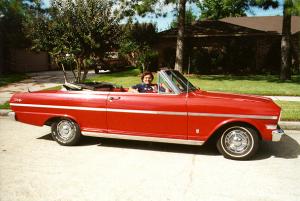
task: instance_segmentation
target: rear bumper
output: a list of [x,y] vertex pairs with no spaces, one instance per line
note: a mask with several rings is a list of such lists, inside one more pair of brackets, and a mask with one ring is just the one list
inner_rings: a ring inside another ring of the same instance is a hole
[[272,141],[280,141],[283,135],[285,134],[283,130],[279,127],[277,129],[272,131]]
[[16,117],[15,112],[9,112],[8,115],[9,118],[13,120],[16,120]]

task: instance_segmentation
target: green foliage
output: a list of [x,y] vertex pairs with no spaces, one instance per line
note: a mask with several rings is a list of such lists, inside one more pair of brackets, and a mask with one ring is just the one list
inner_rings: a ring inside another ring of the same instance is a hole
[[[105,53],[116,47],[119,40],[120,33],[120,29],[118,24],[119,18],[114,17],[112,11],[112,1],[106,0],[67,0],[63,1],[55,0],[52,3],[48,13],[36,16],[33,20],[29,20],[26,25],[27,35],[33,42],[32,49],[39,51],[46,51],[50,53],[58,65],[64,67],[62,64],[67,60],[72,59],[75,63],[74,74],[77,82],[81,82],[85,79],[88,72],[88,68],[87,61],[93,57],[103,58]],[[81,73],[82,69],[84,71],[83,76]]]
[[124,34],[121,40],[119,50],[121,55],[126,58],[133,66],[137,66],[142,72],[146,70],[155,70],[154,66],[157,66],[156,61],[158,56],[157,52],[153,50],[153,46],[156,41],[158,36],[155,25],[145,23],[141,24],[137,23],[133,24],[129,23],[124,28]]
[[197,4],[201,11],[201,18],[204,19],[211,19],[215,20],[220,19],[226,17],[235,17],[246,16],[246,11],[255,6],[260,7],[264,9],[268,9],[270,7],[276,8],[278,5],[278,1],[276,0],[222,0],[224,1],[216,0],[204,0],[202,1],[198,1]]
[[41,11],[42,4],[40,0],[1,0],[0,3],[0,36],[5,43],[3,42],[4,48],[22,48],[30,46],[30,41],[25,37],[23,23],[36,11]]
[[293,6],[294,4],[293,9],[293,10],[292,14],[298,16],[300,16],[300,1],[298,0],[293,0]]
[[[190,25],[197,20],[197,16],[195,15],[194,14],[191,9],[190,9],[186,11],[185,16],[185,23],[186,25]],[[177,28],[178,23],[177,19],[175,19],[171,22],[170,27],[173,28]]]

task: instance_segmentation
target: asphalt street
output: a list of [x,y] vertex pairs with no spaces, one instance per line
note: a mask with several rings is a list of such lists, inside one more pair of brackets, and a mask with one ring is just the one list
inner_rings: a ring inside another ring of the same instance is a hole
[[252,201],[298,201],[300,197],[300,174],[299,170],[300,164],[300,131],[288,131],[280,142],[263,142],[256,157],[250,161],[235,161],[226,159],[219,155],[213,146],[205,145],[201,147],[156,143],[94,138],[84,138],[80,146],[68,147],[61,146],[51,139],[49,127],[36,127],[12,121],[7,117],[0,117],[0,201],[7,201],[27,200],[34,201],[74,201],[96,200],[107,201],[146,201],[150,200],[157,201],[194,201],[198,200],[213,201],[233,201],[237,200]]

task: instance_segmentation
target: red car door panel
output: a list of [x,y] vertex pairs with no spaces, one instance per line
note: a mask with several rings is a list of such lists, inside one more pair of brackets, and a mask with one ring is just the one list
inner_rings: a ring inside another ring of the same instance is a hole
[[181,95],[171,95],[152,93],[137,94],[133,93],[119,92],[121,93],[112,93],[108,95],[107,110],[107,118],[108,132],[111,133],[145,136],[164,137],[182,139],[187,139],[187,124],[186,101],[185,97]]

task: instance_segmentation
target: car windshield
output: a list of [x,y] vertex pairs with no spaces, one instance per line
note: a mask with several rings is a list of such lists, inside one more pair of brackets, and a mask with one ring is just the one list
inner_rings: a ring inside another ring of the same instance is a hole
[[166,73],[170,79],[178,89],[182,92],[188,92],[196,90],[197,88],[186,79],[180,72],[172,70],[173,71],[166,71]]

